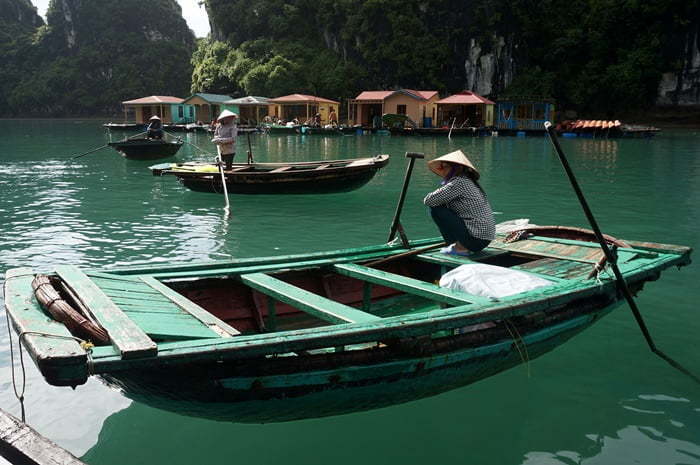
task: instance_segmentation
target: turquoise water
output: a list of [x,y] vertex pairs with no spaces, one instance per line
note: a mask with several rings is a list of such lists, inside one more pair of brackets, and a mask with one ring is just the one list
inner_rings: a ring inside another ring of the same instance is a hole
[[[287,423],[256,425],[216,422],[177,415],[132,402],[94,379],[76,389],[49,387],[27,359],[26,419],[36,429],[91,464],[148,463],[152,465],[227,462],[254,464],[463,463],[494,464],[700,464],[700,387],[650,353],[627,307],[622,307],[568,343],[535,361],[469,386],[427,399],[366,412]],[[62,262],[86,266],[132,263],[183,262],[315,251],[383,243],[387,235],[406,166],[405,151],[419,151],[433,157],[461,147],[478,167],[499,221],[528,217],[535,223],[586,226],[585,219],[549,142],[543,138],[468,138],[273,136],[251,136],[253,151],[259,161],[349,158],[389,153],[393,161],[367,185],[352,193],[317,196],[231,196],[232,216],[225,220],[221,195],[188,192],[172,178],[152,178],[145,162],[125,160],[108,148],[70,162],[70,157],[107,143],[108,138],[97,121],[0,121],[0,272],[23,265],[45,271]],[[563,146],[604,232],[625,238],[700,247],[700,131],[668,131],[651,140],[562,140]],[[700,315],[697,265],[669,271],[639,294],[638,304],[659,347],[696,373],[700,373]],[[417,165],[402,218],[409,238],[437,235],[420,200],[438,181],[423,165]],[[20,414],[12,388],[7,330],[4,317],[0,324],[0,408]],[[207,159],[211,157],[187,144],[174,159]],[[205,150],[213,149],[205,134],[186,134],[187,141]]]

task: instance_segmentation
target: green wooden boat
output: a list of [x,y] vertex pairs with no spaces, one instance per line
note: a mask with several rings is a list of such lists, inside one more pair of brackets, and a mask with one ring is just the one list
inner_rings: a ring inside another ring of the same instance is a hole
[[[14,326],[47,382],[57,386],[77,386],[94,374],[133,399],[183,414],[239,422],[265,422],[324,416],[380,407],[433,395],[483,379],[548,352],[581,331],[623,302],[613,279],[603,272],[595,280],[587,277],[603,253],[597,243],[539,236],[508,243],[501,235],[487,249],[470,257],[457,257],[425,249],[438,243],[437,238],[411,242],[412,256],[402,245],[384,245],[327,252],[182,265],[85,269],[64,265],[45,275],[62,300],[108,331],[109,340],[90,348],[80,325],[72,331],[43,310],[32,287],[36,272],[26,267],[7,271],[5,284],[5,305]],[[524,272],[547,280],[547,286],[505,297],[494,298],[441,287],[434,283],[449,269],[478,262]],[[679,246],[629,241],[617,251],[619,267],[633,292],[659,277],[662,269],[689,264],[691,249]]]

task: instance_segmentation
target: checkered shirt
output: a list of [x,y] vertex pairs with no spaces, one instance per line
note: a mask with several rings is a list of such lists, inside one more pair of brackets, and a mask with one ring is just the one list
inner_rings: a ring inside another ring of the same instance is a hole
[[434,207],[443,205],[456,213],[459,217],[463,219],[468,230],[473,237],[486,240],[493,240],[495,236],[495,223],[492,209],[485,195],[468,176],[455,176],[446,183],[436,190],[426,195],[424,199],[424,204],[430,207]]

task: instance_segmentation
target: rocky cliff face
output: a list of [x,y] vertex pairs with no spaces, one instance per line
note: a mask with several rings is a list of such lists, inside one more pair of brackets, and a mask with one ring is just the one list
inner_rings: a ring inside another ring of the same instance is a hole
[[482,54],[482,47],[475,39],[471,39],[467,47],[467,58],[464,63],[465,89],[470,90],[484,96],[496,94],[508,87],[511,82],[516,71],[513,53],[516,47],[511,37],[507,41],[505,37],[493,35],[491,51]]
[[660,83],[657,104],[662,105],[678,105],[682,106],[695,105],[700,105],[700,24],[696,23],[691,26],[685,36],[685,40],[681,47],[680,61],[682,64],[680,72],[672,72],[664,73]]
[[83,46],[92,46],[96,43],[104,42],[108,39],[119,41],[131,39],[141,40],[145,43],[161,41],[179,43],[193,48],[194,36],[182,16],[181,8],[176,0],[151,0],[147,2],[135,0],[123,0],[116,2],[105,0],[52,0],[46,16],[52,39],[58,39],[61,46],[68,50]]
[[0,0],[0,36],[4,35],[9,36],[20,33],[32,33],[38,27],[44,24],[43,20],[37,13],[36,9],[29,0]]

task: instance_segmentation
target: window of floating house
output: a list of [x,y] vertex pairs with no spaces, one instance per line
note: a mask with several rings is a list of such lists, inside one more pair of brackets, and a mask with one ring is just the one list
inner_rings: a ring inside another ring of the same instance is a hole
[[184,107],[180,105],[179,107],[178,105],[178,116],[179,118],[183,118],[184,116]]
[[534,114],[533,119],[538,120],[543,120],[547,117],[545,116],[546,112],[546,104],[540,103],[542,104],[535,104],[533,105],[534,109]]
[[532,104],[527,103],[529,104],[520,104],[517,106],[516,113],[516,118],[519,119],[532,119],[533,114],[532,109]]
[[397,114],[404,115],[406,115],[406,110],[407,112],[406,105],[397,105]]
[[190,118],[194,118],[194,108],[195,107],[191,106],[189,108],[189,114]]

